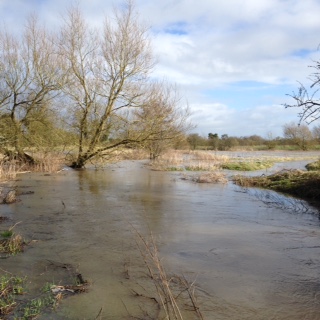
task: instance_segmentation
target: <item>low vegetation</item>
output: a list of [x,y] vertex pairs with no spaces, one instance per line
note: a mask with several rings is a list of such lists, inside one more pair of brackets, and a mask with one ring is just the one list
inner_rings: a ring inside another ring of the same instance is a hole
[[244,187],[256,187],[269,189],[285,193],[302,199],[309,200],[320,200],[320,171],[311,171],[307,172],[299,170],[284,170],[277,173],[268,176],[264,175],[257,177],[248,177],[240,175],[233,177],[233,181],[238,185]]
[[248,160],[250,161],[231,161],[227,163],[221,165],[222,169],[232,170],[243,171],[250,171],[261,170],[271,168],[274,164],[274,162],[270,161],[252,161]]
[[[5,181],[14,179],[18,170],[18,169],[15,162],[13,161],[6,161],[3,157],[0,161],[0,181]],[[0,156],[1,158],[1,154]]]
[[29,320],[36,319],[46,310],[52,310],[57,306],[61,298],[53,293],[51,289],[52,285],[48,283],[42,288],[41,292],[37,294],[37,297],[31,298],[31,297],[23,299],[18,298],[23,295],[25,296],[29,294],[26,286],[27,278],[13,275],[7,272],[0,277],[0,319],[10,319]]
[[306,169],[309,171],[320,171],[320,159],[316,161],[308,164],[306,165]]
[[0,234],[0,258],[2,258],[22,252],[23,252],[24,248],[26,244],[21,235],[17,234],[15,234],[13,230],[14,226],[6,230],[2,231]]
[[21,295],[25,292],[24,287],[25,278],[17,277],[8,273],[0,276],[0,318],[5,320],[5,317],[9,315],[13,312],[17,305],[16,299],[17,295]]
[[[41,315],[51,313],[58,305],[63,298],[69,295],[86,292],[88,283],[82,279],[82,276],[78,274],[74,279],[74,283],[71,285],[56,285],[53,283],[47,283],[41,288],[39,292],[30,292],[27,287],[27,277],[16,276],[1,269],[3,275],[0,275],[0,319],[6,319],[29,320],[36,319]],[[23,294],[24,298],[20,299]]]

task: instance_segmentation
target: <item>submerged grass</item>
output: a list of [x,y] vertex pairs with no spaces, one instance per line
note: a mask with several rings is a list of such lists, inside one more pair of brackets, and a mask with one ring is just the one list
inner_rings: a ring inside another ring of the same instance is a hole
[[0,276],[0,320],[12,313],[17,305],[16,298],[17,295],[22,295],[24,292],[24,286],[25,278],[18,277],[8,274]]
[[[9,272],[0,269],[3,273],[0,277],[0,319],[31,320],[36,319],[42,315],[50,313],[55,310],[61,300],[66,296],[88,291],[87,290],[88,282],[83,280],[81,274],[80,276],[81,280],[79,280],[79,273],[74,285],[56,285],[53,283],[45,283],[43,287],[37,290],[37,292],[30,293],[27,289],[27,277],[19,277],[14,275]],[[24,295],[24,299],[21,299],[20,295]]]
[[263,175],[258,177],[247,177],[240,175],[233,177],[233,181],[238,185],[244,187],[257,187],[269,189],[285,193],[302,199],[309,200],[320,200],[320,171],[313,171],[307,172],[299,170],[284,170],[277,173],[267,176]]
[[46,285],[38,297],[23,300],[19,299],[19,296],[27,294],[26,283],[27,278],[15,276],[8,272],[0,276],[0,319],[10,319],[29,320],[38,318],[41,313],[46,309],[53,309],[59,301],[50,290],[50,286]]

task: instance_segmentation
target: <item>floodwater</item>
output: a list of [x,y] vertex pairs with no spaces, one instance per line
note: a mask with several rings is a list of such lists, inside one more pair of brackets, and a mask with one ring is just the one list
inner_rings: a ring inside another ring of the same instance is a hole
[[[245,192],[233,184],[198,184],[181,179],[180,173],[150,171],[142,162],[127,161],[103,170],[64,171],[54,175],[34,174],[19,175],[18,191],[31,194],[20,195],[20,201],[14,204],[0,207],[1,214],[12,219],[0,226],[20,222],[14,229],[28,240],[33,240],[24,253],[0,261],[0,268],[15,274],[27,274],[30,290],[43,286],[45,282],[58,282],[62,272],[51,266],[57,264],[73,265],[90,284],[89,292],[72,296],[62,301],[56,312],[44,316],[40,319],[95,319],[101,310],[99,319],[151,319],[157,316],[156,306],[152,297],[157,297],[136,243],[137,232],[148,240],[153,235],[168,274],[182,275],[197,285],[198,305],[205,319],[320,319],[320,224],[318,216],[312,213],[300,213],[290,208],[271,206],[249,192]],[[196,319],[195,315],[187,312],[186,319]]]

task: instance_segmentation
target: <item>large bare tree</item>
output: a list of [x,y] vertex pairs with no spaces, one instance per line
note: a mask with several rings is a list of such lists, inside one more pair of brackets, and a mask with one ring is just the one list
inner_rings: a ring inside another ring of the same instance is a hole
[[119,10],[114,10],[114,20],[106,19],[102,33],[89,27],[78,7],[73,7],[69,9],[61,34],[60,45],[60,53],[65,62],[65,70],[68,76],[67,84],[63,89],[67,102],[71,109],[71,122],[78,136],[78,149],[71,167],[82,168],[85,163],[94,158],[103,156],[109,150],[119,146],[137,142],[137,136],[131,137],[128,133],[132,119],[131,108],[138,108],[144,100],[144,90],[148,80],[148,76],[154,65],[154,61],[148,35],[148,29],[140,22],[130,0]]
[[15,149],[17,156],[22,160],[32,162],[32,158],[28,156],[24,153],[24,147],[28,142],[28,136],[30,139],[29,129],[30,125],[43,119],[44,110],[48,105],[58,91],[61,85],[61,70],[58,66],[58,58],[54,49],[53,39],[48,33],[44,27],[40,26],[35,16],[31,16],[27,21],[22,37],[15,36],[6,30],[0,31],[0,111],[1,127],[6,128],[6,138]]

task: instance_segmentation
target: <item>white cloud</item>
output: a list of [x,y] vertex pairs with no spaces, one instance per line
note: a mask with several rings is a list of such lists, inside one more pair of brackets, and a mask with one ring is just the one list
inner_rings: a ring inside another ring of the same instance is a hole
[[[178,84],[195,114],[193,118],[198,124],[198,132],[206,132],[214,125],[220,133],[226,133],[223,128],[245,135],[257,133],[263,134],[265,126],[281,134],[283,123],[296,119],[296,110],[289,111],[278,105],[288,100],[285,94],[295,89],[297,80],[304,82],[311,70],[307,66],[312,64],[311,60],[319,58],[318,49],[320,42],[320,0],[200,0],[136,0],[137,9],[141,13],[141,17],[151,25],[151,34],[154,38],[154,50],[159,62],[155,70],[155,76],[164,77]],[[0,16],[13,30],[23,26],[25,14],[36,11],[47,25],[58,25],[60,15],[74,0],[1,0],[0,5]],[[219,88],[231,88],[223,91],[228,96],[238,95],[236,91],[238,82],[251,84],[255,82],[264,83],[270,87],[269,92],[257,90],[247,90],[251,96],[250,109],[239,109],[236,104],[226,103],[223,98],[204,94],[206,91]],[[91,25],[100,25],[105,15],[110,13],[113,1],[117,6],[121,1],[103,0],[78,0]]]
[[297,123],[297,112],[294,108],[290,109],[286,109],[281,105],[264,105],[248,109],[238,109],[232,108],[226,105],[216,103],[214,104],[203,104],[191,105],[192,109],[196,111],[192,114],[192,120],[200,125],[194,131],[203,136],[207,136],[210,133],[218,133],[220,137],[223,134],[227,134],[230,136],[248,136],[256,134],[266,138],[269,132],[272,132],[274,136],[282,136],[282,128],[284,124],[293,121]]

